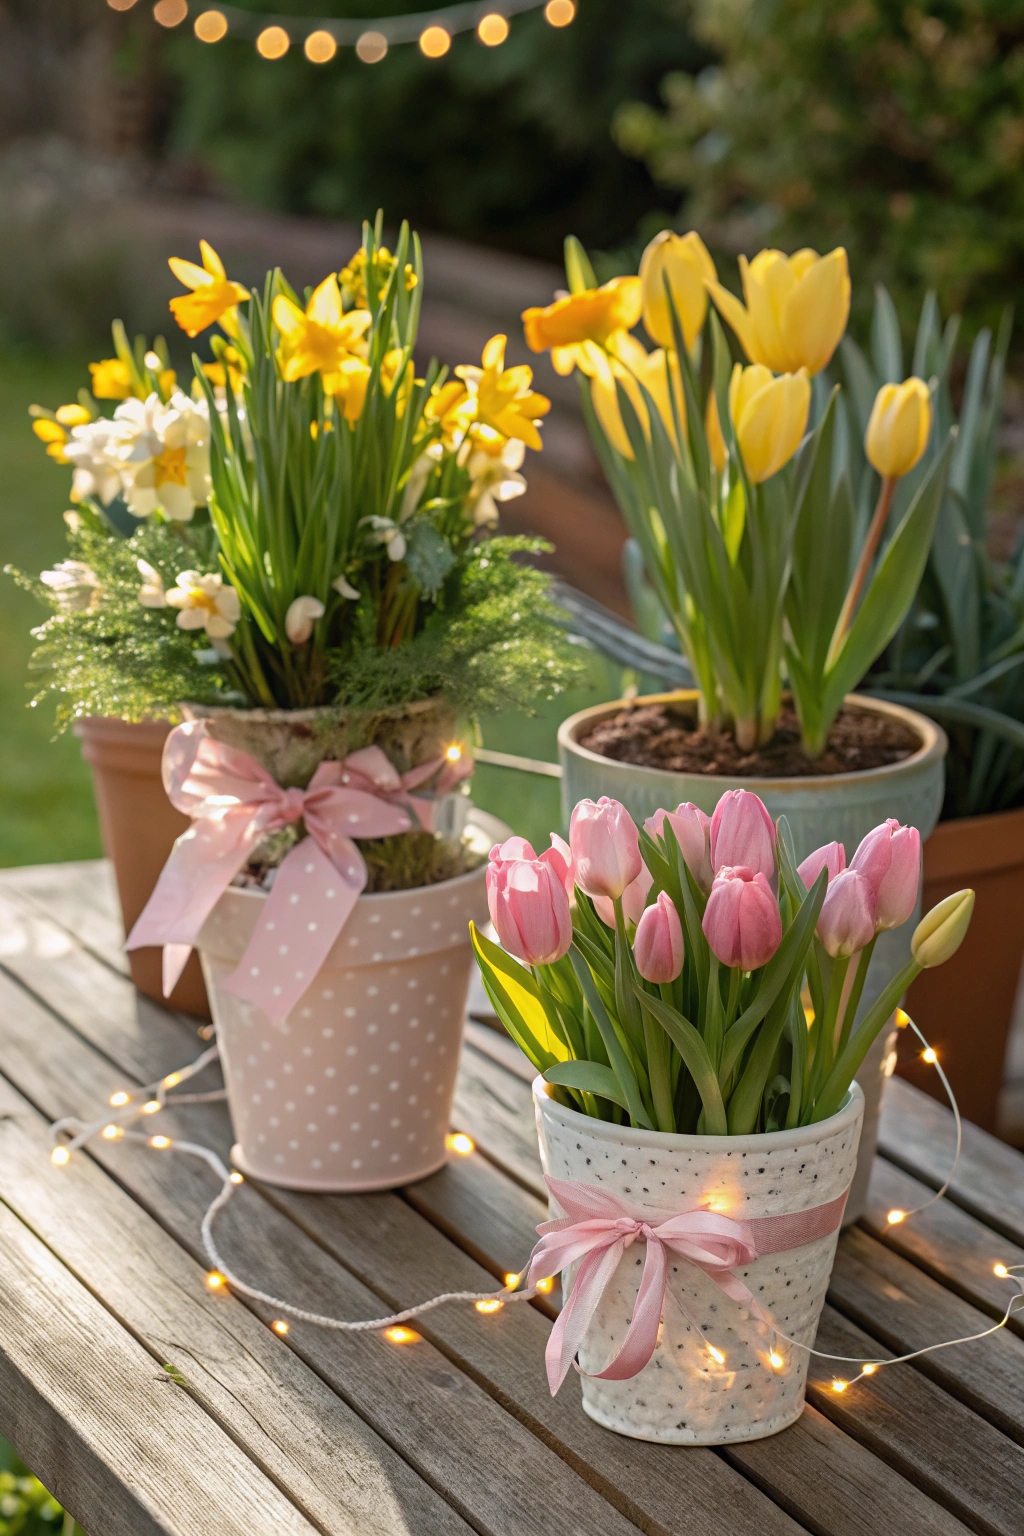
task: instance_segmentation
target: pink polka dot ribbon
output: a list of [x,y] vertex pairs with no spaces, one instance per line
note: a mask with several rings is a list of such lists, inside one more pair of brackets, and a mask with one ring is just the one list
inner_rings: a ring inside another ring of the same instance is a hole
[[[306,789],[282,788],[252,756],[212,739],[203,720],[178,725],[167,738],[162,761],[163,782],[171,803],[192,819],[192,826],[178,838],[150,899],[127,940],[126,948],[163,946],[163,990],[167,996],[179,977],[202,926],[219,899],[266,834],[302,819],[307,833],[283,859],[241,962],[224,987],[261,1009],[280,1025],[313,981],[367,884],[367,868],[354,839],[382,837],[417,829],[432,830],[435,800],[473,769],[471,758],[450,764],[439,758],[400,775],[377,746],[350,754],[344,761],[321,761]],[[433,796],[428,798],[410,793],[433,780]]]

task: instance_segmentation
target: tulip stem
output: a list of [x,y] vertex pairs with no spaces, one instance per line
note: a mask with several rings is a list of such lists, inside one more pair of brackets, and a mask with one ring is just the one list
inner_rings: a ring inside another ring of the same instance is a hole
[[850,962],[850,956],[839,956],[834,959],[828,996],[820,1028],[815,1031],[817,1038],[813,1066],[814,1094],[818,1091],[826,1079],[835,1055],[835,1035],[840,1003]]
[[871,1045],[892,1014],[906,990],[924,968],[912,958],[892,980],[874,1004],[832,1068],[821,1090],[817,1093],[805,1123],[814,1123],[829,1117],[838,1111],[849,1088]]
[[859,954],[856,969],[852,978],[848,977],[852,984],[848,989],[836,1053],[837,1058],[842,1055],[851,1034],[877,939],[877,934]]
[[897,477],[885,476],[882,480],[878,499],[866,539],[841,611],[831,645],[828,666],[841,648],[850,627],[888,518],[897,482]]

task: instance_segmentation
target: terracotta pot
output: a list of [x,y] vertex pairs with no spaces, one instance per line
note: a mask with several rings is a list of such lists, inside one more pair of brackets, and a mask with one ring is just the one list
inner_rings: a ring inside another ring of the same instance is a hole
[[[170,805],[161,780],[161,755],[171,724],[164,721],[129,722],[105,717],[88,717],[74,723],[73,732],[80,740],[82,753],[92,772],[99,820],[105,851],[113,863],[125,928],[128,932],[145,906],[177,837],[189,827],[190,821]],[[157,947],[129,951],[130,972],[135,986],[145,995],[202,1019],[211,1017],[198,957],[192,956],[168,1000],[163,998],[161,976],[161,952]]]
[[[901,706],[852,694],[845,701],[855,708],[896,718],[915,732],[922,746],[908,758],[890,766],[850,773],[792,778],[765,778],[678,773],[619,762],[588,750],[579,742],[598,722],[625,707],[625,701],[605,704],[576,713],[561,724],[558,736],[565,820],[578,799],[606,795],[620,800],[639,824],[661,806],[672,810],[681,801],[691,801],[710,814],[723,793],[740,787],[758,794],[774,819],[785,814],[793,835],[798,861],[828,841],[841,840],[849,858],[865,834],[891,816],[917,828],[925,839],[935,826],[942,805],[947,737],[931,719]],[[865,1107],[861,1164],[847,1205],[846,1222],[851,1224],[863,1212],[875,1146],[885,1070],[891,1071],[891,1043],[885,1030],[869,1052],[856,1078],[865,1092]],[[859,1011],[860,1018],[910,957],[909,944],[916,919],[878,937]],[[635,704],[670,702],[675,708],[692,709],[695,725],[698,694],[692,690],[636,699]]]
[[[957,955],[943,967],[922,974],[909,990],[907,1008],[940,1057],[953,1086],[963,1116],[988,1130],[995,1131],[1006,1049],[1024,953],[1024,809],[939,823],[924,847],[924,903],[926,908],[956,890],[971,886],[976,892],[976,905],[970,929]],[[911,1053],[897,1068],[899,1074],[945,1103],[945,1094],[934,1071],[921,1061],[917,1042],[907,1033],[901,1037],[901,1047]]]
[[[624,1199],[631,1210],[655,1222],[709,1203],[740,1220],[801,1212],[837,1198],[849,1187],[855,1167],[864,1100],[856,1082],[840,1112],[825,1121],[795,1130],[742,1136],[696,1136],[627,1129],[558,1105],[542,1078],[535,1079],[534,1092],[543,1167],[554,1178],[594,1184]],[[618,1381],[581,1376],[584,1409],[598,1424],[631,1437],[675,1444],[722,1444],[761,1438],[784,1429],[802,1413],[808,1357],[806,1351],[780,1342],[775,1346],[783,1363],[774,1369],[768,1355],[775,1341],[765,1325],[728,1297],[704,1272],[671,1254],[662,1323],[653,1357],[634,1378]],[[759,1257],[737,1272],[774,1324],[798,1343],[813,1344],[834,1260],[838,1231],[800,1247]],[[643,1256],[633,1245],[625,1250],[577,1353],[583,1372],[603,1371],[622,1342],[636,1302]],[[552,1218],[565,1214],[552,1196],[548,1203]]]

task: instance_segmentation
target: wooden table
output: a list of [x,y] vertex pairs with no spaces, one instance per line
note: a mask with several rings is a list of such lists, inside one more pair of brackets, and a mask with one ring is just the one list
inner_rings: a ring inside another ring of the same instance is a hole
[[[967,1531],[1017,1536],[1024,1531],[1024,1327],[887,1372],[837,1397],[815,1362],[804,1417],[780,1436],[719,1451],[658,1446],[613,1436],[585,1418],[574,1381],[552,1402],[546,1388],[542,1355],[550,1320],[538,1305],[511,1306],[488,1318],[457,1304],[430,1314],[418,1344],[397,1347],[378,1335],[334,1335],[294,1322],[285,1339],[270,1330],[273,1314],[207,1287],[198,1223],[216,1188],[208,1168],[184,1156],[99,1140],[62,1170],[49,1163],[48,1121],[66,1113],[92,1118],[116,1089],[152,1080],[198,1054],[195,1024],[137,997],[126,977],[111,877],[102,863],[7,870],[0,880],[0,1429],[93,1536],[291,1536],[312,1531],[350,1536],[561,1536],[677,1533],[681,1536],[950,1536]],[[479,1289],[525,1259],[544,1208],[526,1072],[503,1036],[470,1022],[453,1123],[476,1139],[477,1151],[400,1194],[318,1198],[244,1185],[217,1230],[225,1255],[253,1282],[314,1309],[358,1319],[456,1288]],[[886,1211],[915,1205],[942,1180],[951,1152],[951,1116],[931,1100],[892,1080],[867,1218],[843,1237],[819,1339],[825,1349],[876,1356],[986,1327],[1008,1297],[992,1263],[1024,1263],[1024,1158],[970,1126],[953,1196],[910,1224],[887,1228]],[[161,1116],[171,1134],[187,1134],[226,1155],[232,1138],[223,1104]]]

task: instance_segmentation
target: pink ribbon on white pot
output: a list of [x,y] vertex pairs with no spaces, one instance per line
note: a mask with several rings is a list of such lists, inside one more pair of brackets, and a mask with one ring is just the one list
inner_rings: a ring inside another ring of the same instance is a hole
[[546,1177],[548,1188],[567,1215],[538,1225],[541,1238],[530,1257],[528,1286],[579,1261],[575,1282],[549,1337],[545,1358],[550,1391],[555,1396],[570,1368],[603,1295],[628,1247],[640,1239],[647,1245],[643,1271],[628,1330],[620,1348],[602,1372],[590,1373],[599,1379],[622,1380],[636,1376],[651,1359],[657,1344],[667,1284],[669,1250],[700,1270],[738,1304],[749,1309],[763,1324],[772,1327],[746,1283],[731,1271],[761,1256],[800,1247],[836,1232],[840,1226],[848,1192],[823,1205],[795,1213],[740,1221],[705,1207],[690,1209],[657,1222],[634,1214],[619,1197],[596,1186]]
[[378,746],[365,748],[340,761],[321,761],[306,789],[282,788],[252,756],[213,739],[202,720],[179,725],[168,736],[162,759],[162,781],[172,804],[192,819],[192,826],[178,838],[152,894],[125,947],[163,946],[163,993],[169,995],[210,912],[266,834],[302,820],[308,833],[283,859],[241,962],[223,986],[238,997],[259,1007],[279,1026],[315,978],[366,885],[369,874],[354,838],[376,838],[432,826],[436,800],[410,794],[441,771],[436,788],[442,794],[473,770],[471,758],[452,764],[438,758],[400,775]]

